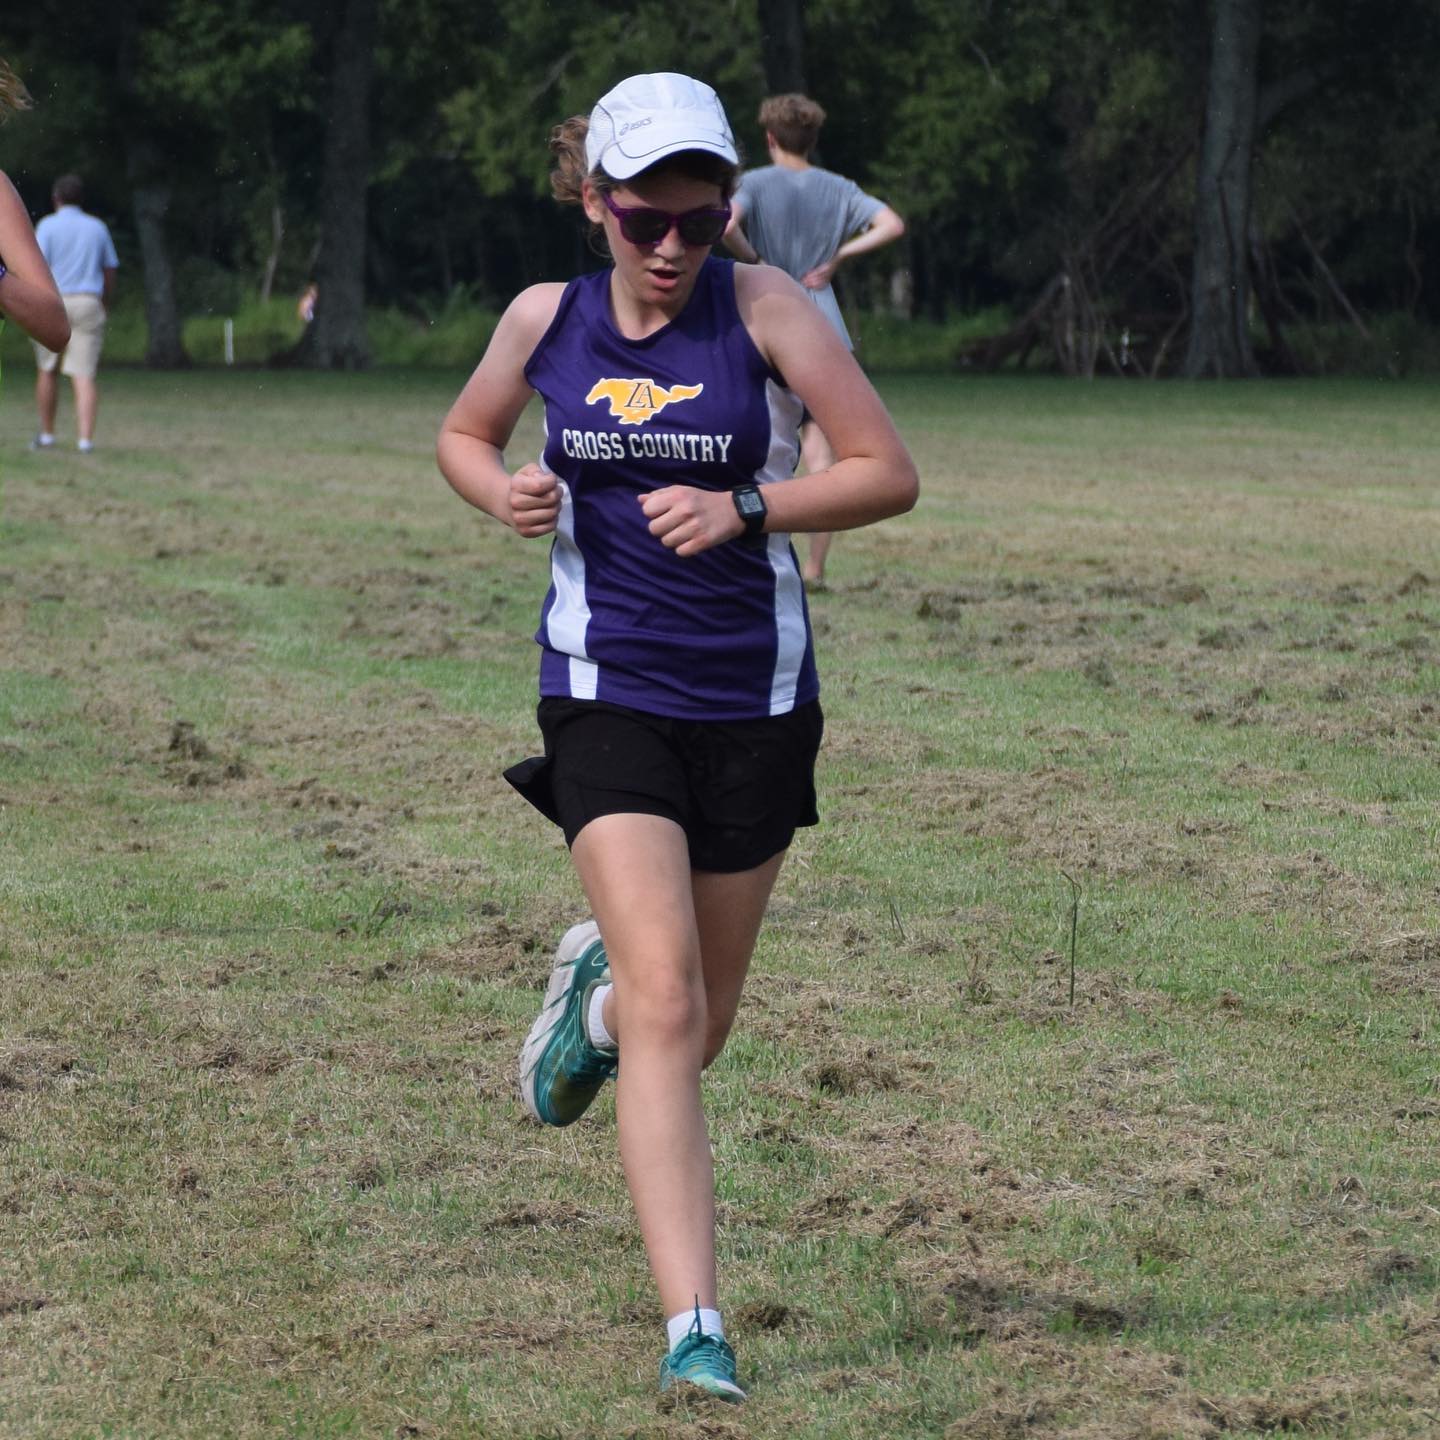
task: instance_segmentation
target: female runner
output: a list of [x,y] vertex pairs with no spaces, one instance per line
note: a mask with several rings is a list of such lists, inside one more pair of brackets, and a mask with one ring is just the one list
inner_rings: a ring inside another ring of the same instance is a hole
[[[796,827],[817,823],[812,773],[823,726],[804,589],[789,534],[855,528],[910,509],[918,495],[915,469],[883,405],[833,329],[795,281],[773,266],[737,266],[710,253],[727,225],[738,162],[729,124],[712,88],[681,74],[633,75],[552,135],[556,198],[580,206],[614,258],[608,270],[526,290],[513,302],[440,432],[438,465],[459,496],[529,538],[551,537],[551,587],[542,608],[539,721],[545,753],[506,772],[521,793],[562,827],[594,918],[563,938],[541,1013],[522,1050],[519,1081],[526,1108],[542,1124],[574,1122],[616,1068],[620,1156],[666,1317],[669,1345],[660,1367],[661,1390],[686,1382],[727,1400],[744,1399],[716,1303],[714,1170],[701,1098],[701,1071],[717,1057],[732,1026],[769,894]],[[540,460],[509,471],[503,452],[532,392],[543,397],[546,439]],[[799,422],[806,407],[833,442],[833,466],[796,478]]]

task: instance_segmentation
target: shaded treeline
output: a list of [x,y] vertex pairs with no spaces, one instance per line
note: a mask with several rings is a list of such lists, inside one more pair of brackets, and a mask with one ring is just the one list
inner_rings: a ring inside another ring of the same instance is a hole
[[29,83],[38,108],[0,133],[0,160],[38,213],[54,174],[78,169],[145,286],[152,364],[184,364],[180,316],[321,282],[320,311],[294,361],[328,367],[366,364],[365,303],[432,311],[450,302],[498,304],[524,285],[593,263],[576,218],[557,214],[546,185],[548,128],[634,69],[685,69],[720,89],[752,161],[765,161],[754,109],[767,90],[802,84],[829,110],[821,157],[894,205],[911,224],[905,242],[846,274],[851,302],[937,317],[1001,304],[1018,318],[1012,328],[962,357],[985,366],[1040,353],[1067,372],[1238,374],[1298,368],[1286,332],[1330,320],[1362,329],[1376,313],[1440,323],[1440,113],[1432,77],[1440,65],[1440,7],[1401,0],[771,0],[728,0],[681,8],[658,0],[611,7],[566,0],[35,0],[0,20],[0,47]]

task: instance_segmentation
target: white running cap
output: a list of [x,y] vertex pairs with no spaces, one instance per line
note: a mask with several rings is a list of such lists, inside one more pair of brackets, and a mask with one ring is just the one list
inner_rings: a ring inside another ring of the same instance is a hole
[[689,150],[707,151],[738,165],[732,132],[719,97],[711,87],[683,74],[664,72],[635,75],[622,81],[599,100],[591,113],[586,141],[586,157],[589,170],[600,169],[615,180],[626,180],[670,155]]

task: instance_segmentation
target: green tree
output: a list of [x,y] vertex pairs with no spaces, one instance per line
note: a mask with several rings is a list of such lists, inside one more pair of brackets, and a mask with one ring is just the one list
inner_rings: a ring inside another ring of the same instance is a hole
[[294,157],[276,150],[294,136],[307,107],[304,73],[310,50],[309,32],[269,0],[128,0],[112,5],[83,0],[65,6],[42,0],[26,11],[25,55],[45,98],[36,128],[27,133],[28,165],[81,170],[100,204],[129,216],[117,237],[131,254],[138,251],[145,298],[148,361],[163,366],[185,363],[180,324],[184,310],[233,304],[238,297],[238,273],[253,267],[261,233],[268,239],[284,173]]
[[[166,224],[170,188],[162,156],[174,145],[183,145],[183,127],[173,113],[156,114],[144,99],[139,54],[142,33],[157,17],[158,6],[147,0],[119,0],[114,5],[82,0],[72,6],[41,0],[20,14],[17,25],[30,69],[47,103],[43,115],[69,154],[65,169],[125,175],[124,190],[142,261],[149,335],[147,362],[161,367],[186,364]],[[71,98],[84,93],[93,103],[70,110]],[[62,73],[68,82],[62,90],[52,82]]]
[[[318,132],[309,76],[314,45],[310,27],[276,0],[174,0],[165,7],[165,24],[146,27],[141,44],[139,86],[147,104],[156,111],[177,111],[185,117],[189,138],[177,157],[188,157],[173,206],[177,227],[184,228],[192,251],[202,242],[237,274],[236,300],[254,284],[263,298],[268,298],[280,273],[287,234],[307,227],[289,223],[290,214],[305,215],[308,190],[300,188]],[[304,270],[308,262],[296,260],[294,269]]]
[[1275,303],[1289,316],[1337,316],[1359,329],[1365,309],[1397,312],[1433,323],[1440,321],[1440,108],[1435,105],[1434,73],[1440,54],[1440,10],[1387,0],[1360,7],[1328,7],[1319,15],[1297,0],[1269,0],[1266,39],[1273,74],[1262,86],[1260,109],[1264,118],[1268,91],[1276,91],[1286,103],[1257,152],[1256,235],[1264,268],[1276,287]]
[[[762,159],[754,109],[763,93],[801,83],[827,108],[824,162],[860,181],[907,217],[907,239],[846,279],[873,293],[893,266],[911,270],[916,307],[928,316],[1004,304],[1019,319],[980,359],[1038,356],[1074,373],[1164,371],[1223,332],[1269,369],[1295,365],[1288,339],[1318,319],[1366,334],[1377,310],[1400,311],[1413,327],[1440,322],[1440,119],[1432,78],[1440,58],[1440,9],[1397,0],[1338,6],[1268,0],[1253,45],[1252,139],[1205,120],[1212,15],[1260,16],[1259,1],[1139,0],[740,0],[680,9],[657,0],[603,8],[578,0],[495,0],[479,8],[454,0],[33,0],[6,11],[0,41],[32,86],[39,109],[0,135],[0,160],[38,211],[55,174],[79,169],[121,246],[124,277],[144,274],[152,361],[181,363],[181,319],[322,275],[322,305],[301,358],[323,365],[365,363],[364,304],[381,302],[416,309],[504,300],[525,284],[594,264],[581,221],[558,214],[547,192],[547,133],[635,68],[688,70],[715,84],[753,161]],[[1248,208],[1236,184],[1243,154],[1255,167]],[[1201,374],[1235,369],[1202,359]]]

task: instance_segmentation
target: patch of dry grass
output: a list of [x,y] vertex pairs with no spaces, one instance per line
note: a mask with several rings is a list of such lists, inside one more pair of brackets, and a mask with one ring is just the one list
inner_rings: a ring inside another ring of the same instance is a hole
[[1440,413],[1425,386],[1160,387],[909,381],[890,395],[928,487],[914,516],[837,542],[831,590],[813,598],[830,726],[821,768],[823,827],[800,835],[780,882],[735,1041],[709,1078],[729,1319],[755,1399],[745,1411],[655,1407],[659,1317],[616,1162],[610,1099],[571,1132],[536,1133],[511,1095],[511,1068],[555,940],[582,905],[559,839],[498,778],[532,744],[533,630],[545,555],[466,515],[430,471],[429,444],[452,387],[439,379],[118,374],[107,392],[106,449],[95,458],[7,456],[0,617],[0,1008],[0,1436],[993,1437],[1146,1440],[1301,1433],[1345,1437],[1427,1435],[1440,1422],[1439,1167],[1440,874],[1435,867]]

